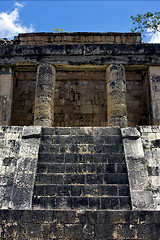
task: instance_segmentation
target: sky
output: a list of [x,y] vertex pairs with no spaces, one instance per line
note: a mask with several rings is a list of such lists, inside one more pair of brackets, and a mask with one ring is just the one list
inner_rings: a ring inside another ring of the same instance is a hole
[[[143,14],[149,11],[153,12],[160,11],[160,1],[137,1],[139,0],[131,1],[119,1],[121,0],[113,1],[102,0],[104,1],[83,0],[79,1],[75,0],[70,1],[66,0],[62,1],[58,0],[42,1],[33,1],[29,0],[25,1],[16,1],[12,0],[8,1],[0,1],[0,38],[4,38],[13,39],[18,33],[35,32],[54,32],[54,28],[63,29],[70,32],[130,32],[133,26],[131,18],[131,15],[136,16],[138,13]],[[151,34],[146,38],[143,39],[147,42],[160,43],[160,32],[155,34]]]

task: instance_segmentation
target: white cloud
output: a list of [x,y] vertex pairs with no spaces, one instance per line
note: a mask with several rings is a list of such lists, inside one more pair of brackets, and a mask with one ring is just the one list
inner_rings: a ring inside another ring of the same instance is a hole
[[151,29],[147,29],[147,32],[148,38],[147,38],[149,43],[160,43],[160,27],[159,27],[157,32],[154,32],[152,28]]
[[155,34],[154,32],[151,38],[150,43],[160,43],[160,32],[156,32]]
[[20,18],[19,14],[20,8],[22,8],[24,5],[17,2],[15,4],[16,8],[11,12],[1,12],[0,15],[0,38],[6,38],[11,39],[19,33],[23,33],[32,32],[35,30],[31,24],[30,27],[23,26],[21,22],[20,23]]
[[18,7],[24,7],[24,3],[20,3],[16,2],[14,5]]

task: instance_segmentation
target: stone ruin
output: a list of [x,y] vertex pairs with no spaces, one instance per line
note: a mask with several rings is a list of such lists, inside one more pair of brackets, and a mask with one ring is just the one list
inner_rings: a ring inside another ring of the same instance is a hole
[[27,33],[16,36],[14,40],[0,39],[0,167],[0,239],[99,239],[160,239],[160,111],[160,44],[141,44],[141,35],[137,33]]

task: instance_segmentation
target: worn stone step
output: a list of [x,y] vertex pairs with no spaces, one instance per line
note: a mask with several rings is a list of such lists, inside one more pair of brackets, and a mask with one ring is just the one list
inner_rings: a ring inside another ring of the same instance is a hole
[[1,240],[14,240],[12,239],[21,240],[47,240],[51,239],[72,240],[118,240],[123,239],[134,240],[159,240],[160,236],[160,230],[159,223],[160,225],[159,211],[141,210],[134,210],[122,209],[114,211],[112,210],[104,210],[93,211],[93,209],[77,211],[77,209],[55,210],[27,210],[13,210],[11,211],[2,209],[0,212],[2,229],[1,234]]
[[43,134],[42,139],[43,144],[122,144],[122,137],[119,135],[105,136],[97,135],[99,136],[85,135],[77,135],[79,136],[73,135],[44,135]]
[[41,153],[43,152],[39,153],[38,163],[112,163],[125,163],[124,154],[118,153],[111,153],[113,154],[105,153],[84,154],[70,153]]
[[67,174],[61,173],[62,174],[58,173],[46,173],[48,174],[42,173],[37,173],[35,182],[38,184],[128,184],[128,177],[127,173],[113,173],[95,174],[75,174],[65,173]]
[[35,209],[108,209],[130,209],[130,196],[128,184],[128,179],[121,133],[120,128],[100,127],[72,127],[68,128],[62,127],[55,127],[51,128],[42,128],[42,142],[40,147],[35,185],[34,190],[33,205]]
[[50,144],[92,144],[94,143],[93,136],[87,136],[89,135],[81,136],[65,135],[44,135],[42,138],[43,143]]
[[85,154],[104,153],[112,154],[113,153],[124,153],[123,144],[41,144],[40,147],[40,152],[43,153],[72,153]]
[[130,209],[131,204],[130,203],[130,197],[82,197],[71,197],[67,196],[63,197],[41,197],[33,196],[33,209],[62,209],[60,210],[67,209],[95,209],[99,210],[106,209]]
[[119,127],[85,127],[57,127],[47,128],[43,127],[42,132],[43,135],[91,135],[95,136],[99,135],[103,136],[108,135],[106,136],[113,135],[119,135],[121,134],[120,129]]
[[127,184],[119,184],[121,185],[116,184],[100,185],[96,184],[84,185],[69,185],[53,184],[47,185],[41,184],[43,185],[36,184],[34,188],[34,195],[37,196],[129,196],[129,189]]
[[50,163],[46,162],[48,163],[38,163],[37,169],[37,173],[117,173],[127,173],[126,165],[123,163],[117,163],[113,164],[105,163],[68,163]]

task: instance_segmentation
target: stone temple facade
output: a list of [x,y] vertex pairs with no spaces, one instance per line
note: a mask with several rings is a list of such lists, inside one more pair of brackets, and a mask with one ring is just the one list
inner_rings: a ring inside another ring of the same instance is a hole
[[160,239],[160,44],[141,44],[141,35],[136,33],[29,33],[27,34],[20,34],[11,41],[4,39],[0,39],[0,239],[32,239],[36,240],[45,239],[94,239],[98,240],[107,239]]

